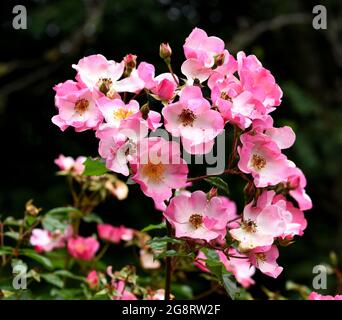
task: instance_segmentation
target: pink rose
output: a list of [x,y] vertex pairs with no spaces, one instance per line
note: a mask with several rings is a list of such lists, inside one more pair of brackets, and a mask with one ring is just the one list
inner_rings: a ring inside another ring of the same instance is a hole
[[87,237],[87,238],[80,236],[76,236],[78,237],[70,238],[68,241],[67,245],[68,251],[72,257],[73,257],[80,260],[89,261],[93,259],[95,255],[99,248],[99,243],[96,239],[92,237]]

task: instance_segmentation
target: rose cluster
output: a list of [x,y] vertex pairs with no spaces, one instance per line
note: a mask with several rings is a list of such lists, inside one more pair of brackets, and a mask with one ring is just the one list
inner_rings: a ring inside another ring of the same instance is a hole
[[[156,208],[162,211],[165,218],[174,230],[175,237],[199,243],[215,249],[225,268],[234,274],[238,282],[246,287],[255,282],[251,278],[257,268],[266,275],[277,277],[283,269],[276,262],[279,254],[277,245],[291,243],[295,236],[302,236],[307,224],[303,211],[312,208],[311,200],[305,191],[306,181],[304,174],[282,151],[294,145],[296,135],[289,126],[275,127],[271,114],[281,104],[282,92],[274,77],[255,56],[240,52],[234,57],[225,47],[225,43],[219,37],[209,36],[202,30],[196,27],[186,39],[183,47],[186,58],[181,67],[182,76],[176,76],[171,66],[171,48],[167,43],[160,46],[160,56],[165,62],[169,72],[155,76],[155,66],[146,62],[137,63],[137,56],[130,54],[126,55],[120,63],[110,60],[99,54],[85,57],[72,67],[76,70],[75,78],[55,86],[55,102],[58,112],[51,120],[63,131],[72,126],[77,132],[93,130],[99,142],[98,152],[109,171],[128,176],[141,187],[143,193],[154,200]],[[185,189],[192,186],[188,166],[184,158],[184,152],[194,156],[211,152],[217,137],[225,131],[234,129],[234,141],[225,173],[237,175],[247,182],[244,191],[246,202],[241,214],[232,200],[213,192],[208,194],[200,190],[191,192]],[[68,242],[68,250],[75,256],[85,256],[87,243],[85,239],[75,239]],[[99,226],[100,237],[115,242],[123,237],[119,231],[112,230],[107,226]],[[194,263],[203,270],[208,271],[205,261],[207,257],[200,251]],[[163,127],[173,139],[150,135]],[[150,100],[160,101],[158,110],[152,110]],[[96,252],[96,244],[91,244],[91,248]],[[60,245],[60,239],[55,243],[49,245]],[[80,163],[73,170],[79,170]]]

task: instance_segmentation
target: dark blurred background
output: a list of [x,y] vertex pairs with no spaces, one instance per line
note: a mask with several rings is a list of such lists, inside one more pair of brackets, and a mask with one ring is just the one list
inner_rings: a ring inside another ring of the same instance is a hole
[[[182,46],[186,37],[195,26],[205,29],[209,35],[216,35],[224,39],[230,52],[235,53],[240,50],[257,55],[265,67],[271,70],[284,92],[283,103],[273,114],[277,125],[291,124],[297,135],[296,145],[285,153],[306,173],[308,181],[307,190],[313,200],[314,208],[306,214],[309,224],[304,236],[288,248],[282,248],[279,263],[285,267],[281,276],[276,280],[258,275],[258,281],[269,288],[282,291],[287,278],[311,287],[313,265],[329,262],[329,252],[334,250],[342,260],[342,152],[342,109],[341,78],[342,56],[342,4],[341,0],[319,1],[278,1],[274,0],[234,1],[107,0],[36,0],[29,1],[1,1],[0,62],[0,124],[1,152],[0,214],[21,216],[26,200],[33,198],[36,204],[46,209],[67,204],[70,200],[64,179],[55,175],[57,168],[52,161],[61,153],[73,156],[97,156],[97,142],[91,131],[77,134],[70,129],[63,133],[49,121],[55,113],[53,85],[74,77],[75,73],[71,66],[84,56],[95,53],[103,53],[107,58],[120,61],[127,52],[137,54],[139,59],[155,64],[159,72],[166,72],[158,53],[160,42],[168,41],[173,49],[173,66],[178,75],[183,58]],[[140,228],[150,222],[160,222],[160,213],[154,211],[152,200],[144,197],[137,186],[132,186],[128,199],[120,203],[113,199],[97,209],[107,221],[114,223],[126,223],[129,227]],[[29,24],[27,30],[14,30],[12,26],[13,6],[19,4],[26,5]],[[327,7],[327,30],[315,30],[312,25],[312,8],[319,3]],[[327,282],[332,293],[336,283],[332,275]]]

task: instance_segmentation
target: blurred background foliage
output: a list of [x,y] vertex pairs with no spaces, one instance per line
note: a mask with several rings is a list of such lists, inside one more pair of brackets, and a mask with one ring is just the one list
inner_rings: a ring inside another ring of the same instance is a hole
[[[249,1],[141,0],[36,0],[19,2],[27,7],[28,21],[28,30],[14,30],[12,25],[14,1],[1,1],[0,66],[0,104],[1,158],[0,215],[21,216],[26,200],[33,198],[38,206],[48,209],[70,203],[70,198],[63,178],[55,176],[56,168],[53,161],[60,153],[73,156],[97,156],[97,142],[90,131],[78,135],[70,129],[63,133],[49,121],[55,113],[53,85],[74,77],[74,71],[70,66],[84,56],[95,53],[102,53],[108,58],[120,61],[127,52],[137,54],[139,59],[155,64],[159,72],[165,72],[164,66],[158,55],[159,42],[168,41],[173,49],[173,68],[178,74],[183,58],[182,45],[185,38],[195,26],[203,28],[211,35],[217,35],[226,41],[227,47],[233,54],[240,50],[256,54],[265,66],[271,70],[284,92],[283,103],[273,114],[277,125],[290,124],[297,134],[296,145],[285,153],[306,173],[308,181],[308,192],[314,201],[314,208],[306,214],[309,224],[304,237],[288,248],[281,249],[280,264],[284,266],[284,272],[276,281],[265,276],[256,276],[259,283],[273,290],[283,291],[287,278],[311,287],[313,265],[329,262],[329,252],[334,250],[341,259],[342,249],[342,126],[341,68],[342,64],[342,4],[340,0],[318,1],[326,6],[328,14],[328,30],[315,30],[312,26],[312,9],[317,2],[295,0],[285,1],[267,0]],[[138,229],[151,222],[158,223],[162,215],[154,210],[152,200],[144,197],[137,186],[132,186],[127,200],[119,203],[113,199],[97,209],[106,221],[115,224],[123,223],[130,227]],[[119,253],[123,261],[127,260],[124,249],[113,253],[113,260],[122,265],[115,255]],[[335,291],[336,283],[332,275],[328,282],[330,293]],[[229,187],[237,194],[233,184]]]

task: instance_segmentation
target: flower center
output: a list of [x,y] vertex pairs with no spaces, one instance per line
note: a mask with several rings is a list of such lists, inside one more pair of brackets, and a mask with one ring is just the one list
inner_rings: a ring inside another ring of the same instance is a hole
[[255,256],[257,260],[262,262],[266,261],[266,255],[263,253],[256,253]]
[[249,219],[250,220],[244,221],[243,221],[241,225],[242,229],[249,233],[255,233],[256,231],[257,226],[255,222]]
[[232,102],[232,99],[231,98],[226,92],[222,91],[220,97],[222,99]]
[[77,243],[75,246],[75,251],[76,251],[81,254],[82,253],[85,251],[86,251],[86,246],[82,243]]
[[97,83],[100,91],[104,94],[106,95],[110,90],[113,82],[112,81],[110,78],[100,78]]
[[256,170],[260,170],[266,166],[266,159],[263,157],[259,155],[255,154],[253,154],[252,159],[252,165]]
[[202,215],[198,214],[192,214],[189,219],[189,223],[193,226],[195,227],[195,229],[199,228],[203,223],[203,219]]
[[89,106],[89,102],[88,100],[83,98],[84,99],[80,99],[76,101],[74,108],[75,111],[81,115],[83,115],[84,112],[87,111],[87,110]]
[[61,233],[59,230],[56,231],[51,234],[51,239],[54,240],[58,240],[59,237],[60,239]]
[[119,108],[113,112],[114,116],[114,118],[119,120],[123,120],[128,118],[135,113],[133,110],[129,109],[121,108]]
[[143,165],[141,173],[144,176],[148,177],[151,181],[155,183],[159,183],[163,180],[164,176],[165,168],[163,164],[161,163],[155,164],[151,163],[147,163],[149,164]]
[[196,115],[194,114],[192,110],[188,109],[184,109],[179,116],[179,119],[181,123],[185,126],[189,126],[188,125],[192,126],[195,119],[196,119]]

